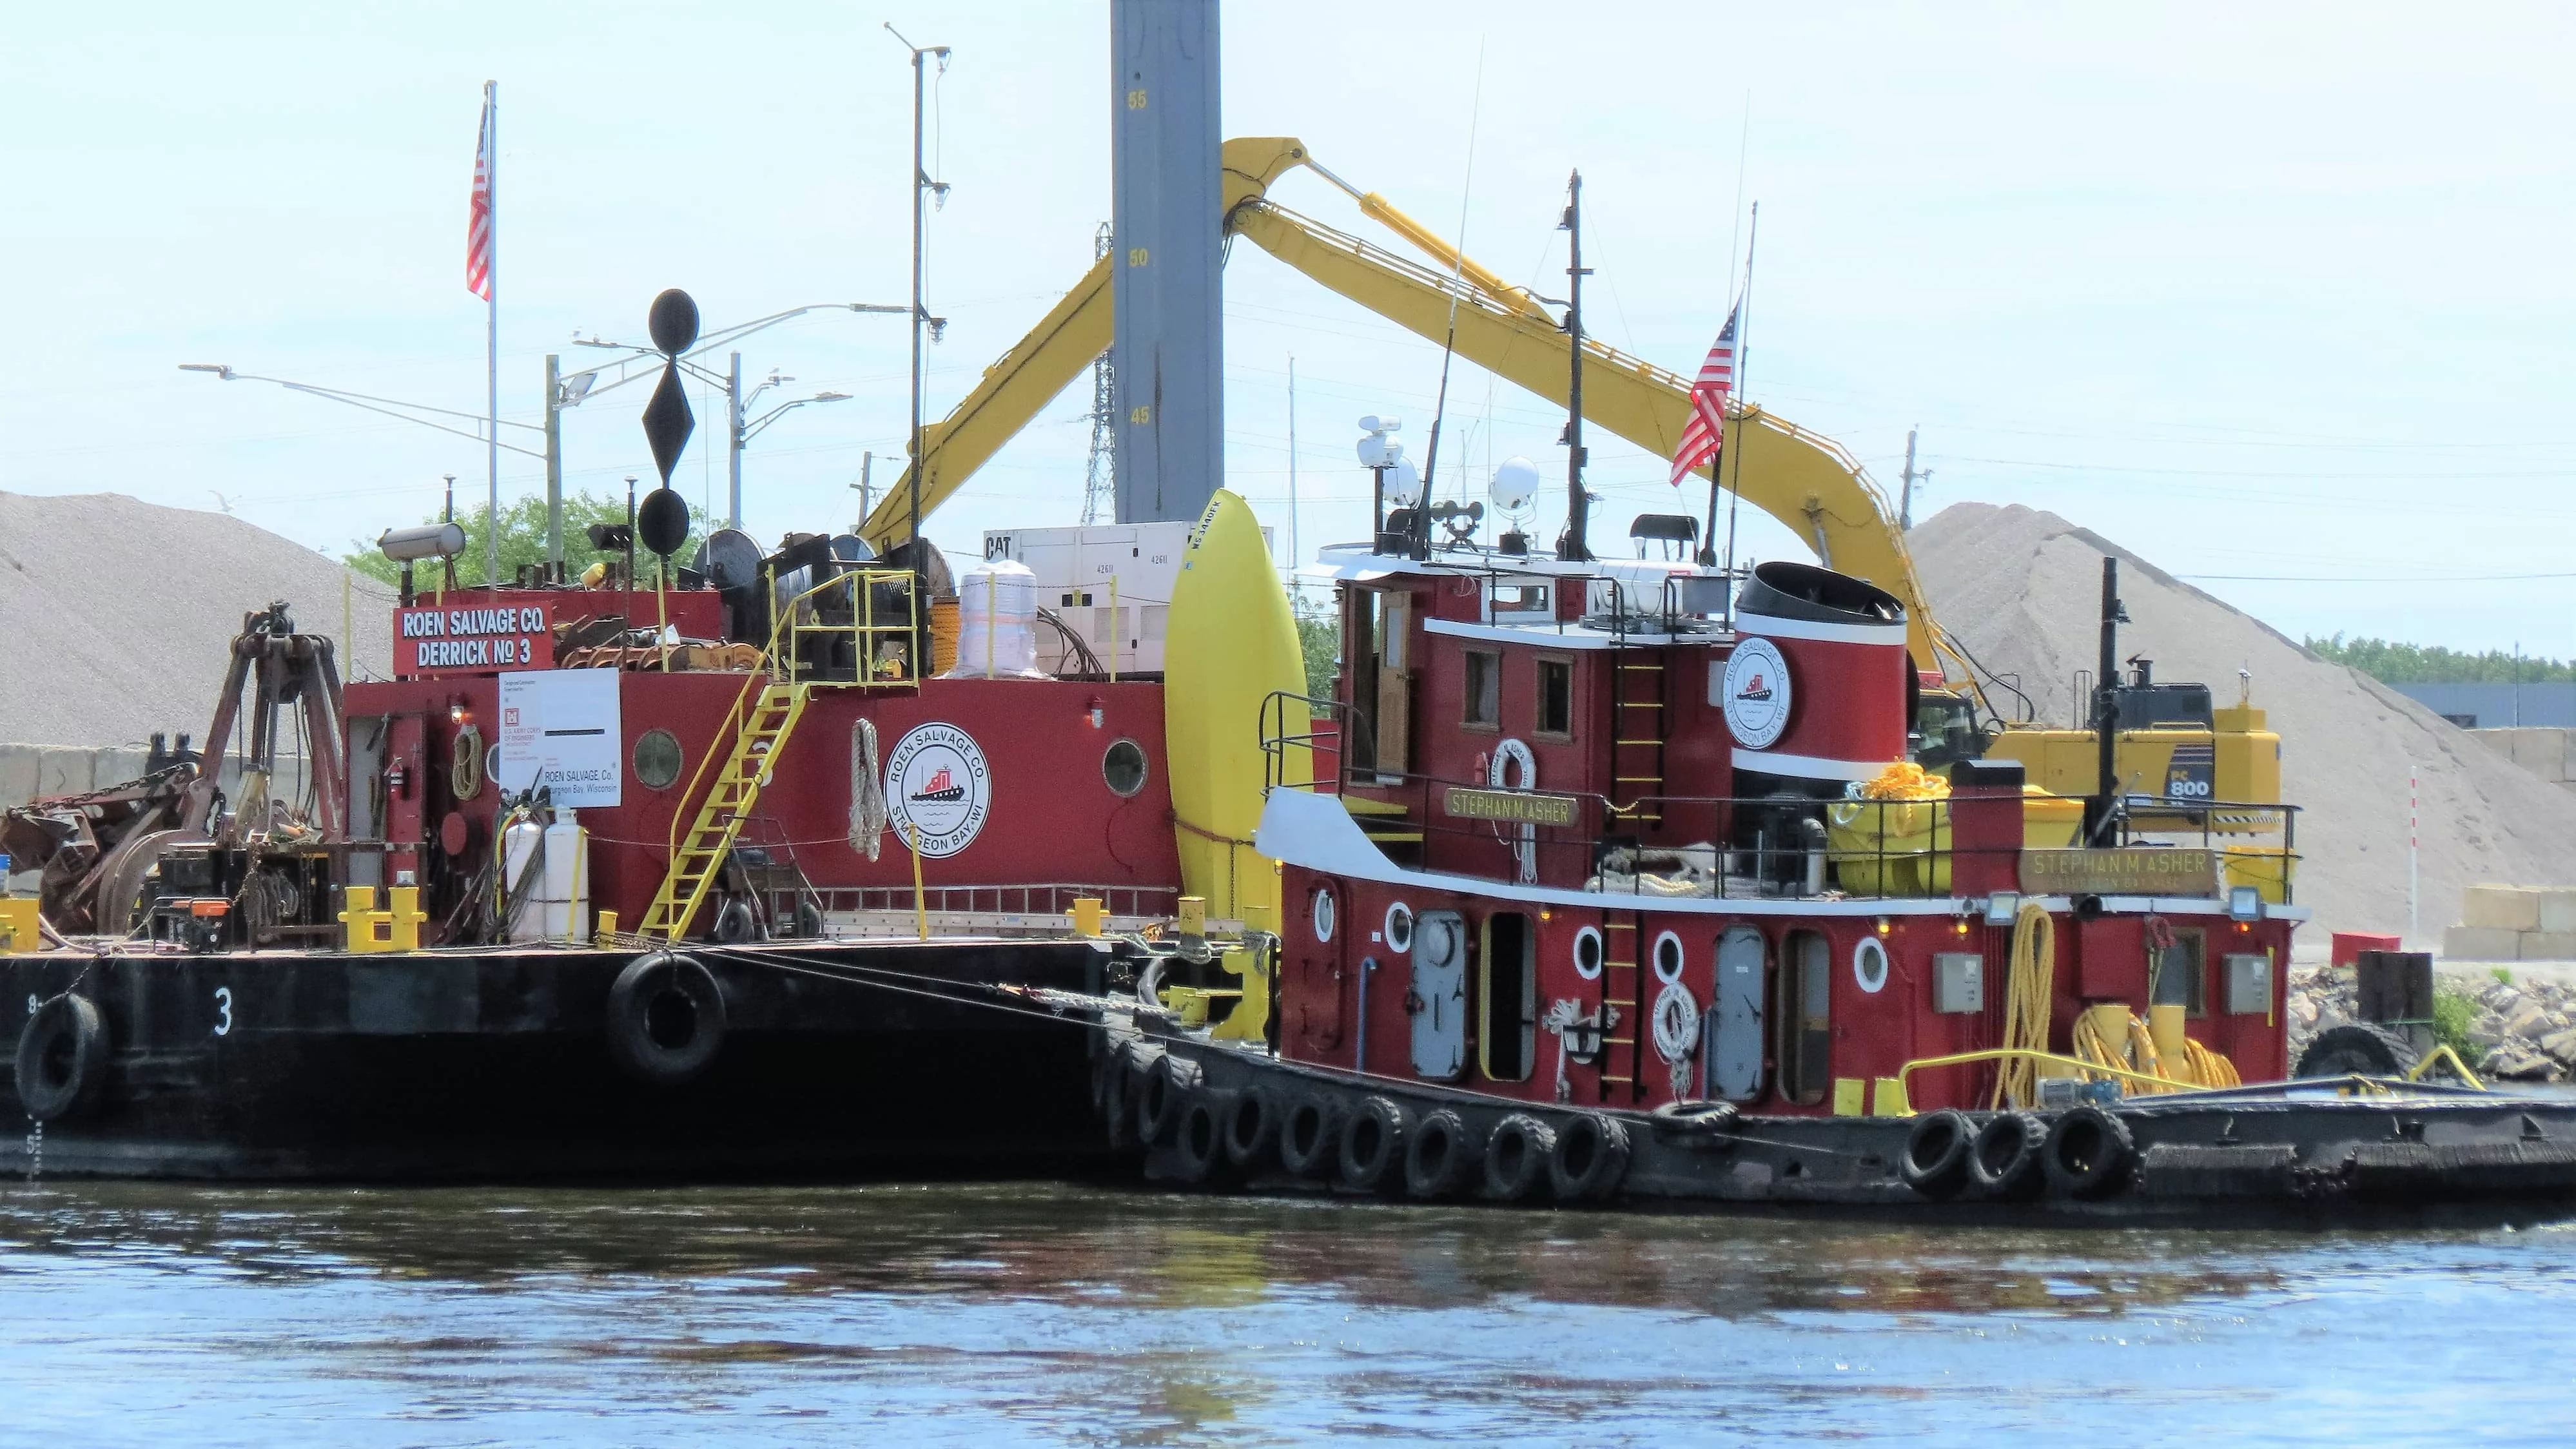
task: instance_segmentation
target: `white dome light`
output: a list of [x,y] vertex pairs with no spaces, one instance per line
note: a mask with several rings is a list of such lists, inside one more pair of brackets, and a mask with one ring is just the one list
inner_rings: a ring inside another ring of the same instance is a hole
[[1397,507],[1412,507],[1421,497],[1421,477],[1418,469],[1410,460],[1398,459],[1386,474],[1385,497],[1388,504]]
[[1516,455],[1508,458],[1496,467],[1489,488],[1489,496],[1496,508],[1504,512],[1511,512],[1528,506],[1541,485],[1541,474],[1527,458]]

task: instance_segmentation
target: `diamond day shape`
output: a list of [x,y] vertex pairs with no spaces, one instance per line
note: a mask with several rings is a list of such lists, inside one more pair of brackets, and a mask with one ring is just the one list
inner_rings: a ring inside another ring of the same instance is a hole
[[677,372],[676,363],[667,363],[661,379],[642,414],[643,426],[663,482],[667,486],[677,463],[694,430],[695,421]]

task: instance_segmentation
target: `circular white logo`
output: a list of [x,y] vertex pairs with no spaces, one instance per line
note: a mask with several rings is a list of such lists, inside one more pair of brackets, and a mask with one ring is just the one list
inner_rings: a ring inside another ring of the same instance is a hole
[[1731,734],[1742,745],[1756,750],[1772,746],[1786,730],[1792,702],[1792,686],[1784,657],[1770,640],[1754,637],[1740,640],[1729,658],[1721,682],[1721,706]]
[[923,857],[942,858],[959,854],[975,839],[990,809],[991,787],[988,765],[977,743],[963,730],[945,723],[926,723],[908,732],[895,746],[887,760],[885,790],[892,826],[899,839],[909,839],[918,830],[917,850]]

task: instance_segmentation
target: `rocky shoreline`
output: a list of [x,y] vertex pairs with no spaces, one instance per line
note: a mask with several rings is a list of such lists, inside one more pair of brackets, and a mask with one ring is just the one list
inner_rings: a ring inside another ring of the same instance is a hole
[[[2576,986],[2519,976],[2502,967],[2486,978],[2445,976],[2436,981],[2437,1034],[2448,1035],[2474,1070],[2489,1080],[2540,1083],[2567,1081],[2576,1069]],[[2358,985],[2352,967],[2293,967],[2288,982],[2290,1056],[2294,1064],[2309,1040],[2327,1028],[2358,1021]]]

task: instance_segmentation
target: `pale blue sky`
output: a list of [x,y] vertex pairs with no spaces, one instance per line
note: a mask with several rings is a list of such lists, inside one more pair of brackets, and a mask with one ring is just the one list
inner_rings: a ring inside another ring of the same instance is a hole
[[[1725,309],[1740,122],[1751,108],[1745,197],[1763,202],[1749,391],[1776,411],[1843,439],[1892,488],[1908,424],[1921,423],[1932,509],[1962,497],[2051,507],[2186,575],[2310,576],[2358,583],[2204,582],[2279,626],[2576,655],[2576,577],[2568,550],[2576,428],[2570,421],[2572,20],[2546,7],[2163,6],[2116,16],[2103,7],[1236,3],[1225,14],[1227,132],[1301,135],[1327,165],[1454,233],[1504,274],[1558,289],[1564,173],[1584,168],[1596,331],[1666,366],[1690,371]],[[482,447],[285,392],[176,372],[193,360],[473,409],[483,398],[483,312],[462,287],[462,242],[480,83],[502,82],[503,414],[535,419],[543,355],[579,330],[634,337],[656,289],[688,286],[714,325],[819,300],[902,300],[909,70],[881,20],[958,52],[940,93],[941,168],[956,190],[933,224],[932,307],[956,319],[930,375],[934,417],[1082,271],[1107,204],[1106,0],[1038,4],[456,5],[400,12],[342,5],[18,7],[0,52],[0,104],[18,199],[0,218],[16,343],[0,356],[0,489],[109,491],[240,516],[331,550],[434,509],[442,472],[480,498]],[[1358,533],[1367,481],[1348,451],[1360,412],[1401,410],[1419,455],[1439,354],[1243,246],[1228,266],[1228,468],[1270,522],[1285,524],[1287,357],[1298,357],[1302,532],[1308,543]],[[786,325],[746,344],[746,368],[857,396],[783,419],[748,457],[749,525],[762,537],[848,519],[862,449],[899,454],[905,421],[901,319],[838,314]],[[971,550],[986,525],[1073,521],[1087,436],[1078,383],[933,522],[942,542]],[[1527,454],[1558,476],[1555,411],[1460,367],[1444,459]],[[633,387],[568,415],[569,482],[601,489],[649,469]],[[1613,534],[1639,509],[1672,506],[1659,462],[1597,446]],[[1370,234],[1345,200],[1311,176],[1273,194],[1334,225]],[[723,460],[703,426],[677,481],[722,506]],[[504,494],[540,489],[536,465],[504,454]],[[1785,533],[1747,530],[1766,556],[1793,552]]]

